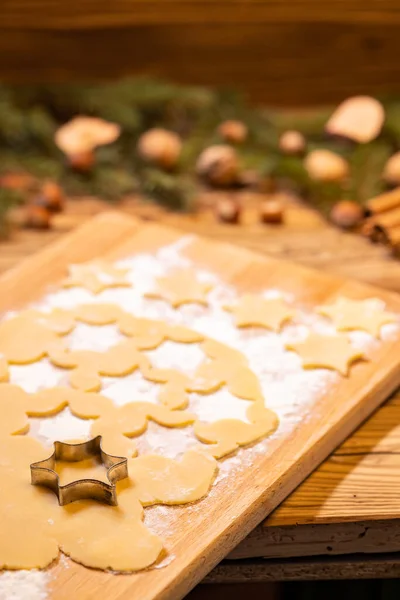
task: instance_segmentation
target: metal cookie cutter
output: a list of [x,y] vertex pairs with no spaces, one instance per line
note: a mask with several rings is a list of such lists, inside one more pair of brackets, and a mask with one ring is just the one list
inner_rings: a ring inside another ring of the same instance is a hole
[[[40,485],[50,488],[57,496],[60,506],[82,499],[95,499],[114,506],[118,505],[116,493],[116,482],[128,477],[127,458],[113,456],[102,450],[101,443],[102,438],[100,435],[92,439],[81,443],[71,444],[58,441],[54,443],[54,453],[48,458],[31,464],[31,484]],[[98,455],[103,465],[107,468],[107,477],[110,483],[94,479],[81,479],[62,486],[59,482],[59,476],[54,469],[57,460],[64,461],[78,462]]]

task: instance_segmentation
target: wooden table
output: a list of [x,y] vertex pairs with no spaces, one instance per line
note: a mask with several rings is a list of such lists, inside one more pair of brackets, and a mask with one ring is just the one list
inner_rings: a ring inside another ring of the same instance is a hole
[[[223,561],[206,579],[215,582],[271,581],[294,579],[313,579],[391,577],[400,577],[400,555],[394,555],[400,548],[400,392],[383,406],[302,484],[274,513],[234,550],[229,560]],[[242,226],[220,225],[208,212],[196,217],[164,213],[161,209],[140,204],[134,200],[125,202],[121,208],[147,218],[155,218],[186,231],[224,240],[264,253],[291,260],[400,291],[400,261],[393,260],[384,248],[372,245],[360,236],[343,233],[327,225],[316,213],[294,204],[289,206],[285,226],[262,226],[257,223],[256,214],[249,207]],[[6,270],[23,258],[44,246],[92,215],[110,207],[96,200],[87,199],[68,202],[66,212],[56,218],[54,228],[48,232],[19,231],[8,241],[0,244],[0,271]]]

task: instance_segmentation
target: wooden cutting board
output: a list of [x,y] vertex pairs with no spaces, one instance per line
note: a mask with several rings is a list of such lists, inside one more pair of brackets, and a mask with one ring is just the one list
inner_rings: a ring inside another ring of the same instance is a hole
[[[229,482],[200,502],[197,511],[191,511],[189,520],[186,507],[177,507],[168,549],[171,560],[165,567],[129,575],[115,575],[85,568],[69,560],[67,569],[63,560],[50,569],[50,599],[87,600],[96,598],[142,600],[179,600],[266,516],[400,384],[400,338],[394,341],[382,343],[370,362],[360,363],[353,367],[350,376],[317,402],[315,408],[290,436],[277,438],[269,447],[268,455],[258,454],[249,469],[237,473]],[[158,225],[141,223],[120,213],[103,213],[60,241],[28,259],[0,277],[0,311],[18,308],[38,298],[64,277],[68,263],[85,261],[100,256],[115,259],[146,251],[151,252],[178,239],[182,233]],[[259,292],[267,288],[277,288],[294,296],[296,303],[307,309],[328,301],[338,294],[359,299],[377,297],[385,301],[389,309],[400,313],[400,296],[363,284],[338,278],[283,261],[269,259],[239,248],[195,237],[183,252],[198,265],[218,274],[223,280],[236,286],[239,292]]]

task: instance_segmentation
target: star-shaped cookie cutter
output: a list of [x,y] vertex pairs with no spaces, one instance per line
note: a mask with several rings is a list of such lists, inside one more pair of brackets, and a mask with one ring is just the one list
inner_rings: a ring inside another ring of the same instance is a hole
[[[39,485],[47,487],[55,493],[61,506],[78,500],[87,499],[95,499],[109,504],[113,506],[117,506],[116,483],[128,476],[127,458],[114,456],[107,453],[101,447],[102,436],[100,435],[90,440],[77,444],[54,441],[54,453],[46,459],[30,464],[32,485]],[[63,461],[78,462],[95,456],[99,457],[102,463],[107,469],[107,476],[109,483],[94,479],[82,479],[71,482],[65,485],[60,485],[59,476],[55,469],[56,460]]]

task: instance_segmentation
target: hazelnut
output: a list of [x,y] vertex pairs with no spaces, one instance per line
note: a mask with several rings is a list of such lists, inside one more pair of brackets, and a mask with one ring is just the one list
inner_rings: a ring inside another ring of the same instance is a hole
[[268,224],[279,224],[283,222],[284,212],[284,207],[282,201],[278,199],[270,199],[262,201],[260,208],[260,219],[263,223]]
[[383,178],[387,183],[395,185],[400,185],[400,152],[397,152],[391,156],[386,163],[384,169],[383,174]]
[[329,150],[322,149],[318,149],[309,153],[304,160],[304,166],[310,178],[315,180],[327,182],[337,182],[346,178],[349,172],[349,167],[347,161],[339,155]]
[[0,188],[19,191],[30,191],[35,188],[36,181],[34,177],[27,173],[21,172],[16,172],[12,173],[7,173],[1,176],[0,177]]
[[328,133],[332,135],[338,135],[345,137],[358,143],[367,143],[373,140],[379,135],[382,128],[385,117],[385,112],[381,103],[374,98],[367,96],[355,96],[347,99],[338,106],[328,121],[325,128]]
[[217,218],[220,222],[227,223],[235,224],[239,222],[240,214],[240,207],[239,203],[235,200],[231,198],[222,198],[217,201],[215,207],[215,213]]
[[87,173],[91,171],[95,163],[95,156],[93,150],[84,151],[68,155],[68,165],[75,171],[81,173]]
[[359,225],[362,221],[364,216],[364,212],[361,206],[357,202],[345,200],[343,200],[336,203],[332,208],[330,212],[330,220],[337,226],[343,229],[351,229]]
[[304,152],[306,145],[306,141],[302,133],[295,130],[288,130],[281,135],[279,141],[279,147],[281,151],[285,154],[292,155],[300,154]]
[[64,206],[64,196],[61,187],[57,183],[50,181],[46,181],[42,186],[40,195],[35,199],[34,203],[41,205],[49,211],[54,213],[62,211]]
[[25,217],[24,226],[28,228],[39,229],[49,229],[51,222],[51,217],[50,213],[47,209],[42,206],[35,204],[28,204],[25,208]]
[[237,182],[239,174],[239,163],[236,151],[232,147],[225,145],[214,145],[205,149],[198,158],[196,166],[196,170],[198,175],[211,185],[220,186],[230,186]]
[[226,142],[230,143],[239,144],[244,143],[248,135],[248,129],[246,125],[242,122],[237,120],[227,120],[220,124],[218,128],[218,133]]
[[182,141],[176,133],[160,128],[154,128],[146,132],[140,136],[137,147],[140,157],[147,162],[154,164],[164,169],[171,169],[176,166],[180,156],[182,148]]

